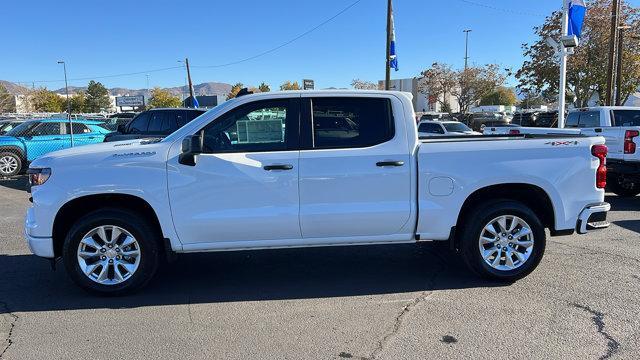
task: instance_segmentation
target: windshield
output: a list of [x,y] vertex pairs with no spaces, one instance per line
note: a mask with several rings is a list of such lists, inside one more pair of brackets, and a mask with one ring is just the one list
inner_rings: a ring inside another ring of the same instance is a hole
[[473,131],[468,127],[462,123],[443,123],[444,126],[448,132],[460,132]]
[[12,129],[5,134],[8,136],[12,136],[17,137],[24,136],[29,133],[31,129],[37,125],[39,123],[36,121],[29,121],[21,124]]

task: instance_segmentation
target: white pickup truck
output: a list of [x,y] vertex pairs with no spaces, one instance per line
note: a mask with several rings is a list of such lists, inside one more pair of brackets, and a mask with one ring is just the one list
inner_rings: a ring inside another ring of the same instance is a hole
[[25,235],[33,254],[54,260],[61,257],[71,278],[82,287],[96,293],[120,294],[141,287],[155,274],[160,258],[174,253],[344,245],[396,244],[429,241],[447,241],[463,255],[471,269],[484,276],[511,282],[529,274],[540,263],[545,247],[545,227],[553,236],[607,227],[606,215],[610,207],[604,200],[606,149],[603,137],[565,136],[444,137],[421,141],[418,137],[410,95],[402,92],[362,91],[293,91],[248,95],[228,101],[202,115],[162,140],[138,140],[91,145],[51,153],[32,162],[29,172],[32,202],[25,219]]
[[636,149],[640,141],[640,108],[636,107],[608,106],[575,109],[569,112],[564,129],[527,127],[499,127],[487,128],[484,133],[492,135],[503,134],[545,134],[549,135],[584,134],[590,136],[604,136],[609,151],[608,155],[607,164],[609,174],[608,189],[620,196],[635,196],[640,194],[640,149]]

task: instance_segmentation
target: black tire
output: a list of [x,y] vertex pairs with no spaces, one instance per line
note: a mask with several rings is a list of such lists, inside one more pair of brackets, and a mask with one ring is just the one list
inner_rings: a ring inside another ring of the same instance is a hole
[[20,156],[13,152],[7,151],[0,153],[0,159],[11,158],[17,165],[16,169],[12,171],[7,171],[0,167],[0,176],[6,177],[18,175],[22,170],[22,166],[23,162]]
[[[63,248],[63,260],[65,267],[71,278],[75,283],[88,292],[99,295],[114,296],[126,294],[144,287],[153,277],[158,267],[160,250],[159,245],[160,234],[146,220],[135,213],[127,210],[107,208],[95,211],[77,220],[71,228],[66,237]],[[118,284],[109,285],[101,284],[91,279],[82,271],[77,257],[81,238],[93,229],[104,225],[114,225],[122,228],[129,232],[138,242],[140,251],[140,258],[138,268],[129,278]]]
[[[461,253],[468,267],[477,274],[488,279],[509,282],[513,282],[530,274],[539,264],[543,256],[546,244],[546,236],[544,227],[536,214],[529,208],[520,202],[508,200],[499,200],[479,205],[467,214],[460,232],[460,241]],[[533,237],[533,246],[530,257],[520,266],[511,270],[498,270],[487,264],[481,254],[479,240],[485,226],[492,220],[503,215],[509,215],[516,216],[525,221],[530,226]]]
[[640,194],[640,182],[634,182],[624,178],[624,176],[614,175],[610,175],[610,177],[607,184],[610,191],[621,197],[634,197]]

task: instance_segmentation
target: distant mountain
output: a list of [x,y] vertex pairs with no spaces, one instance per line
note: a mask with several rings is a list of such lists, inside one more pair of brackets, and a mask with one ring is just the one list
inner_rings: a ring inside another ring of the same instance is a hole
[[7,90],[10,94],[17,95],[26,93],[29,89],[25,87],[8,81],[0,80],[0,85],[7,89]]
[[[213,82],[208,82],[194,85],[194,91],[196,95],[227,95],[230,91],[232,86],[230,84]],[[108,89],[111,96],[121,96],[128,95],[130,96],[143,95],[147,96],[147,89],[132,89],[116,87]],[[177,86],[179,87],[164,88],[174,95],[188,94],[188,88],[185,86]],[[80,91],[86,91],[86,87],[69,87],[70,94]],[[65,92],[64,87],[53,91],[61,94]]]
[[[230,92],[232,85],[225,83],[209,82],[194,85],[194,91],[196,95],[226,95]],[[133,96],[138,95],[143,95],[147,96],[147,89],[132,89],[116,87],[114,88],[108,89],[110,94],[114,96],[118,96],[129,95]],[[25,94],[29,89],[20,85],[8,81],[0,80],[0,84],[4,86],[10,94]],[[185,86],[177,86],[179,87],[164,88],[175,95],[187,94],[189,89]],[[69,86],[69,92],[72,94],[81,91],[86,91],[86,87]],[[65,87],[59,89],[53,90],[55,93],[65,94]]]

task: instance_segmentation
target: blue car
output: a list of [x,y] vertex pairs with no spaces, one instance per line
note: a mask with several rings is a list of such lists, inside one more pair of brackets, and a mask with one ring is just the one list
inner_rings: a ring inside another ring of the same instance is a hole
[[[71,134],[68,119],[42,119],[26,121],[7,132],[4,136],[0,136],[0,176],[11,176],[20,173],[27,164],[39,157],[47,153],[71,147]],[[105,135],[110,131],[100,126],[101,122],[86,120],[73,120],[73,136],[74,146],[79,146],[103,142]]]

